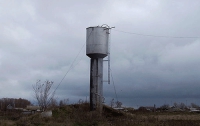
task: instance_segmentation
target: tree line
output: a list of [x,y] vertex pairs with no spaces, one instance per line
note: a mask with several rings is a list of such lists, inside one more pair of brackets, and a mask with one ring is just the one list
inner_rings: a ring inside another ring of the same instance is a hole
[[0,106],[1,108],[0,109],[3,110],[7,110],[8,106],[11,106],[13,108],[26,108],[28,104],[29,105],[32,103],[30,101],[26,99],[20,98],[16,99],[18,98],[1,98],[0,101]]

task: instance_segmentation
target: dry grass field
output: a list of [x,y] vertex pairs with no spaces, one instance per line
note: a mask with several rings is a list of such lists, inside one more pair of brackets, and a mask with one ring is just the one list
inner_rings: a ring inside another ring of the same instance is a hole
[[75,105],[71,105],[60,107],[53,108],[52,113],[53,113],[53,117],[41,117],[40,113],[38,113],[30,115],[24,115],[19,112],[1,112],[0,117],[0,126],[200,126],[200,113],[180,112],[144,112],[140,111],[134,112],[136,111],[126,112],[121,112],[105,106],[104,107],[102,114],[100,114],[97,112],[90,112],[89,109],[89,104],[77,104]]

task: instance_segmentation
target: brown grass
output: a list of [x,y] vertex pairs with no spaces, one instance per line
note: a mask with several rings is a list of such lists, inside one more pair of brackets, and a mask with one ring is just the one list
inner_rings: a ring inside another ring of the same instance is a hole
[[196,113],[182,112],[177,113],[169,112],[134,112],[135,111],[127,112],[121,112],[117,110],[115,110],[105,105],[102,114],[98,114],[100,113],[96,111],[90,112],[89,109],[89,104],[83,103],[85,104],[81,104],[71,105],[61,107],[57,107],[52,110],[53,114],[53,116],[49,118],[47,118],[41,117],[40,113],[35,114],[31,115],[20,115],[20,117],[19,118],[19,113],[17,114],[12,114],[8,113],[6,114],[2,114],[0,117],[0,126],[112,126],[166,126],[200,126],[200,114]]

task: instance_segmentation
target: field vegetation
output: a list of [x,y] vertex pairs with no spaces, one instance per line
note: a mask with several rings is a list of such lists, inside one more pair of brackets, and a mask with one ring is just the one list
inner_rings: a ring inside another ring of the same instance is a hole
[[89,104],[87,103],[81,103],[83,104],[65,105],[58,107],[51,108],[52,112],[52,117],[42,117],[40,113],[31,114],[27,115],[21,113],[20,110],[16,111],[17,110],[1,111],[0,114],[0,126],[200,126],[200,113],[192,113],[187,111],[183,112],[169,112],[165,111],[159,112],[144,111],[129,109],[128,108],[126,112],[113,109],[107,106],[104,106],[102,112],[94,111],[90,112],[89,109]]

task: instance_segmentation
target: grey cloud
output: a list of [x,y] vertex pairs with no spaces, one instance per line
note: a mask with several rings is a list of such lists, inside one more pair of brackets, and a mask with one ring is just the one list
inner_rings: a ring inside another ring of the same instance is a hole
[[[117,27],[111,31],[111,68],[119,100],[121,100],[125,105],[130,106],[160,104],[164,104],[164,102],[184,102],[187,98],[188,102],[197,102],[199,95],[198,90],[200,80],[198,76],[200,72],[199,61],[199,47],[200,45],[199,38],[185,39],[181,39],[143,36],[119,32],[120,30],[135,33],[162,36],[190,36],[199,37],[199,22],[200,2],[196,0],[192,2],[186,0],[180,1],[157,1],[153,0],[135,1],[103,1],[99,2],[95,1],[79,1],[79,3],[72,1],[39,1],[35,1],[7,2],[8,1],[1,2],[0,13],[0,69],[1,97],[20,97],[32,99],[32,85],[39,79],[45,81],[46,79],[54,81],[54,88],[57,86],[70,67],[73,61],[82,47],[84,46],[66,77],[56,91],[56,95],[58,99],[67,98],[71,99],[71,102],[76,102],[80,99],[84,99],[89,96],[89,65],[90,59],[85,55],[86,27],[106,24]],[[115,97],[114,89],[112,83],[109,85],[104,83],[104,95],[108,104],[111,99]],[[107,79],[106,64],[105,62],[104,79]]]

